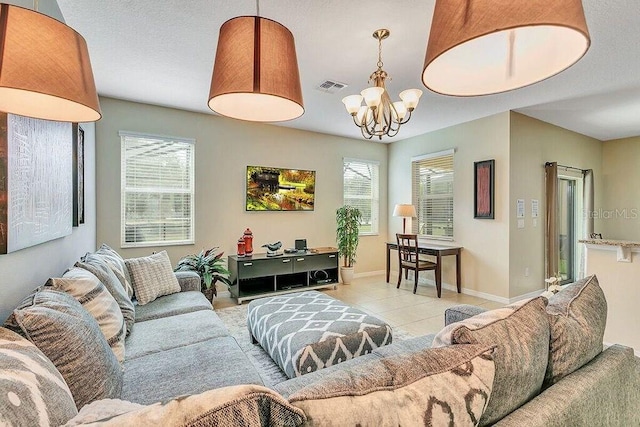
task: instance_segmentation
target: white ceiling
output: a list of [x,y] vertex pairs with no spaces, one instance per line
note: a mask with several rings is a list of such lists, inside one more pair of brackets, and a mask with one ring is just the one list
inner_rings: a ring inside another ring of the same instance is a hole
[[[370,36],[377,28],[388,28],[392,35],[383,42],[384,68],[394,79],[386,85],[392,97],[397,99],[400,91],[409,88],[423,89],[424,94],[412,118],[394,139],[385,138],[382,142],[390,142],[505,111],[514,110],[580,133],[604,140],[640,135],[640,16],[637,0],[582,0],[593,44],[585,57],[567,71],[535,85],[504,94],[470,98],[454,98],[431,93],[421,84],[420,78],[435,0],[278,0],[262,0],[260,4],[260,14],[286,25],[295,37],[306,113],[301,118],[280,125],[360,139],[360,133],[341,103],[342,96],[359,92],[367,86],[368,77],[377,67],[377,42]],[[57,0],[65,20],[87,39],[99,95],[212,114],[207,105],[211,76],[219,29],[222,23],[235,16],[256,14],[256,5],[254,0],[190,0],[176,1],[138,0]],[[321,92],[314,88],[327,79],[345,83],[350,86],[334,95]]]

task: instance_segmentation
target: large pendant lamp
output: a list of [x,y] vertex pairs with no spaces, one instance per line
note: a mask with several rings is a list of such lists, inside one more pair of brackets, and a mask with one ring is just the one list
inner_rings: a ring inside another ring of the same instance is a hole
[[100,120],[101,113],[86,43],[83,37],[70,27],[48,16],[28,9],[1,3],[0,8],[0,111],[36,118],[67,122],[88,122]]
[[436,0],[435,8],[422,76],[423,84],[433,92],[457,96],[469,96],[493,94],[519,88],[541,81],[566,69],[582,58],[591,44],[581,0]]
[[287,28],[275,21],[257,16],[242,16],[228,20],[221,26],[210,90],[208,105],[215,112],[221,115],[238,119],[261,122],[277,122],[295,119],[304,113],[302,94],[293,35]]

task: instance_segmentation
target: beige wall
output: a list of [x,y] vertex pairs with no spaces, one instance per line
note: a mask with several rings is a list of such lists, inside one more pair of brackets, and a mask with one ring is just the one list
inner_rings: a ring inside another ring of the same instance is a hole
[[[545,236],[544,163],[555,161],[562,165],[594,170],[595,192],[595,207],[597,211],[602,204],[603,197],[602,142],[597,140],[511,111],[510,116],[510,138],[511,142],[510,159],[511,164],[509,197],[510,201],[509,212],[510,217],[509,244],[509,255],[510,263],[509,280],[510,284],[509,297],[514,298],[544,288],[544,240]],[[525,228],[517,228],[516,199],[525,199]],[[538,199],[540,215],[535,228],[531,214],[531,199]],[[601,221],[595,220],[595,231],[602,229]],[[529,276],[525,275],[525,269],[529,269]]]
[[[125,258],[146,255],[159,248],[120,249],[120,130],[196,139],[196,152],[195,245],[165,247],[175,264],[181,256],[213,246],[219,246],[228,254],[235,254],[235,243],[248,226],[254,233],[254,246],[281,240],[286,247],[292,247],[296,238],[306,238],[309,246],[335,246],[335,210],[342,205],[342,158],[349,157],[380,161],[380,235],[361,237],[355,273],[384,270],[384,244],[387,233],[387,182],[387,147],[379,143],[344,138],[274,126],[250,123],[203,114],[106,98],[100,98],[104,117],[97,125],[97,192],[99,196],[97,204],[97,239],[99,243],[105,242],[120,251]],[[314,212],[245,212],[245,174],[247,165],[259,165],[316,170],[316,205]]]
[[[462,254],[462,287],[469,293],[483,293],[505,298],[509,296],[509,148],[509,113],[505,112],[485,118],[458,125],[423,135],[392,143],[389,148],[389,203],[387,213],[390,218],[389,239],[395,239],[395,233],[401,232],[402,220],[391,216],[395,203],[411,203],[411,157],[452,148],[456,150],[454,157],[454,243],[464,247]],[[496,164],[495,208],[496,214],[494,220],[473,219],[473,162],[495,158]],[[455,257],[445,257],[443,268],[443,282],[455,285]]]
[[640,355],[640,333],[637,328],[640,323],[640,312],[638,308],[640,304],[640,292],[638,292],[638,278],[640,274],[640,252],[636,247],[631,255],[632,263],[617,262],[617,248],[612,246],[591,245],[587,250],[587,274],[596,274],[607,301],[607,322],[603,342],[612,344],[616,343],[633,347],[637,355]]
[[640,137],[635,137],[603,142],[603,175],[604,179],[603,208],[598,214],[602,217],[601,221],[603,238],[640,241],[640,184]]
[[68,236],[5,255],[0,255],[0,321],[4,321],[19,302],[31,291],[46,282],[48,278],[60,276],[65,270],[73,265],[86,252],[95,250],[96,244],[95,181],[95,123],[86,123],[81,125],[85,132],[85,224],[72,228],[72,234]]

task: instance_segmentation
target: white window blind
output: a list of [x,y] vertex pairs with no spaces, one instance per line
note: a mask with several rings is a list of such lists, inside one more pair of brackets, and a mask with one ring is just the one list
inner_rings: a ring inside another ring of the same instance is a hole
[[362,221],[360,227],[360,234],[378,234],[379,210],[379,162],[345,158],[343,161],[343,196],[344,204],[358,208],[362,214]]
[[453,150],[412,158],[412,202],[417,211],[418,219],[413,221],[413,233],[444,240],[453,240],[453,212],[454,206],[453,199],[454,185]]
[[194,244],[194,140],[120,132],[121,142],[121,194],[122,198],[121,243],[122,247],[156,246],[186,244]]

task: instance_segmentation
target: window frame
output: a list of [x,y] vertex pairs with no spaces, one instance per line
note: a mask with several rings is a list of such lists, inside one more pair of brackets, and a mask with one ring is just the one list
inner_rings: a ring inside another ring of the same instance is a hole
[[376,178],[375,182],[372,182],[372,193],[371,197],[361,197],[365,200],[370,200],[371,204],[371,231],[362,231],[363,223],[359,228],[359,236],[375,236],[379,235],[380,225],[380,162],[376,160],[343,157],[343,164],[342,174],[343,182],[343,205],[346,204],[345,183],[345,174],[347,163],[357,163],[375,166],[376,170],[375,174]]
[[[162,247],[169,246],[191,245],[195,243],[195,146],[196,140],[192,138],[179,137],[126,131],[119,131],[119,135],[121,139],[121,169],[120,190],[121,194],[120,239],[120,248]],[[170,143],[175,142],[187,144],[190,152],[189,160],[189,188],[185,191],[166,191],[166,193],[189,194],[190,198],[190,215],[189,220],[190,224],[189,235],[187,239],[177,241],[162,241],[126,242],[126,199],[127,193],[132,191],[126,189],[126,175],[127,169],[126,164],[127,157],[126,155],[126,138],[135,138],[153,140],[163,143]]]
[[[455,241],[455,226],[454,228],[455,217],[455,149],[448,149],[442,151],[415,156],[411,158],[411,185],[412,203],[416,208],[418,217],[412,224],[412,233],[417,234],[422,238],[432,240],[451,241]],[[450,195],[437,195],[432,199],[451,199],[451,215],[447,219],[451,225],[451,236],[447,236],[426,234],[420,234],[419,230],[421,214],[418,191],[414,188],[417,178],[414,173],[415,164],[427,160],[433,160],[438,159],[451,156],[451,168],[452,182]]]

